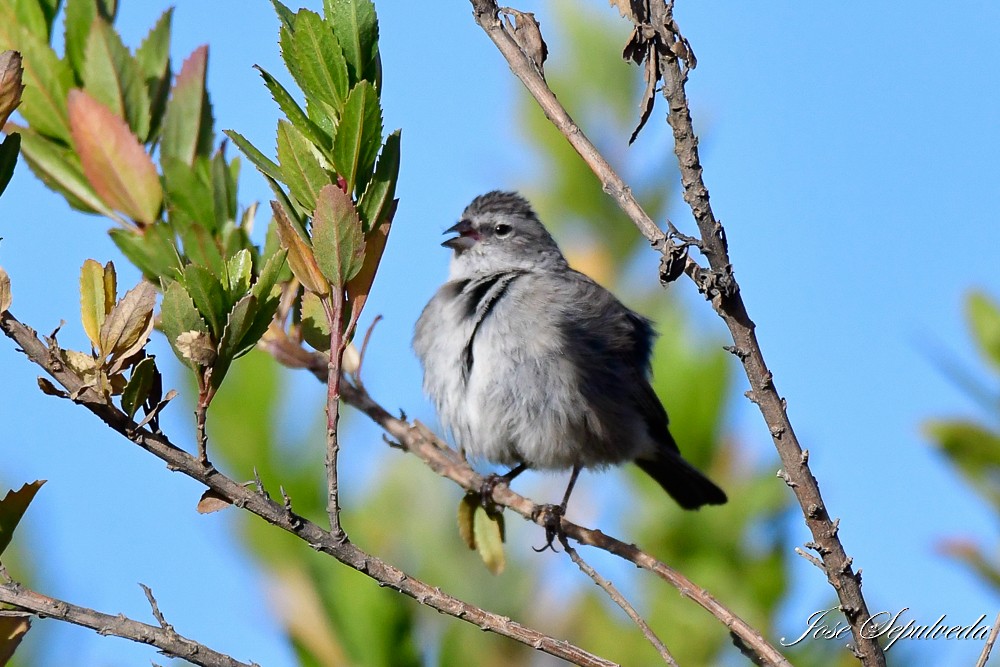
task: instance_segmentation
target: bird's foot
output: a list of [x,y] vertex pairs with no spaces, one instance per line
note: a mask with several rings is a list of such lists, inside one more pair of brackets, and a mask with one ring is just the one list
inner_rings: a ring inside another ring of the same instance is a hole
[[532,515],[532,519],[537,522],[541,519],[541,523],[545,530],[545,534],[546,542],[542,547],[538,548],[533,547],[533,550],[540,553],[550,549],[555,553],[556,549],[555,540],[563,541],[564,535],[562,528],[562,519],[565,514],[565,509],[564,505],[546,504],[538,506]]
[[509,481],[506,476],[492,473],[485,477],[479,491],[482,506],[486,509],[490,509],[496,505],[493,499],[493,492],[497,485],[502,484],[507,484]]

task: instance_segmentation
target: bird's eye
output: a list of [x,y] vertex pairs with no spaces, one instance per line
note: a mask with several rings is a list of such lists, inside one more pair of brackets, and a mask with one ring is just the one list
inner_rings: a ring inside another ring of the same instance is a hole
[[505,237],[509,235],[513,230],[512,226],[506,223],[497,223],[494,228],[494,233],[499,237]]

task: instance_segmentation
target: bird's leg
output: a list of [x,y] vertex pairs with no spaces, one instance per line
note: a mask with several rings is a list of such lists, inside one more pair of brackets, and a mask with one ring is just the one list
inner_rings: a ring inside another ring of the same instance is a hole
[[493,503],[492,497],[494,489],[497,485],[502,483],[507,485],[522,472],[529,467],[526,463],[519,464],[503,475],[498,475],[493,473],[485,477],[484,481],[480,489],[481,501],[484,508],[489,508]]
[[538,514],[544,514],[544,525],[546,537],[546,544],[534,551],[541,552],[551,548],[555,551],[554,540],[562,535],[561,520],[565,514],[570,496],[583,466],[577,465],[573,467],[568,485],[561,504],[557,505],[547,504],[539,507]]

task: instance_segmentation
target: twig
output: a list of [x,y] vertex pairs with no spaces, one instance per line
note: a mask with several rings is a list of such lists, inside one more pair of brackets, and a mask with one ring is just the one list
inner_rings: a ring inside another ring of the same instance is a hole
[[348,542],[343,541],[314,523],[291,513],[289,508],[224,475],[216,469],[203,467],[198,459],[172,443],[165,435],[138,428],[126,414],[113,405],[100,393],[85,385],[84,381],[58,359],[30,328],[18,321],[9,310],[0,314],[0,330],[15,342],[22,352],[66,389],[78,394],[77,402],[136,445],[165,462],[170,470],[181,472],[269,523],[298,537],[316,550],[327,554],[378,582],[440,612],[584,667],[613,667],[613,663],[569,643],[552,637],[444,593],[440,589],[415,578]]
[[342,377],[341,368],[344,348],[342,322],[344,295],[343,290],[335,287],[332,291],[330,300],[324,299],[323,303],[330,331],[330,352],[328,357],[326,381],[327,389],[327,401],[326,405],[327,419],[326,448],[325,464],[327,477],[327,509],[331,533],[342,542],[346,542],[348,538],[341,525],[340,516],[338,464],[339,444],[338,434],[339,418],[340,390]]
[[997,639],[998,633],[1000,633],[1000,614],[998,614],[993,626],[980,655],[976,663],[976,667],[985,667],[993,647]]
[[[179,634],[156,613],[162,627],[158,627],[130,619],[122,615],[109,615],[46,596],[26,588],[15,582],[0,583],[0,602],[9,604],[38,616],[56,619],[91,629],[103,635],[111,635],[154,646],[167,655],[183,659],[202,667],[259,667],[254,663],[244,663]],[[151,600],[151,594],[146,590]]]
[[352,375],[354,383],[359,386],[363,386],[361,375],[363,365],[366,355],[368,346],[375,327],[384,317],[379,313],[373,320],[366,331],[358,357],[358,362],[357,367]]
[[[730,263],[724,227],[713,215],[704,181],[685,88],[688,69],[682,67],[678,54],[690,53],[671,16],[672,7],[664,2],[650,1],[651,21],[636,28],[654,31],[662,46],[656,50],[664,80],[663,93],[670,106],[668,120],[673,130],[686,202],[691,208],[701,236],[700,249],[710,263],[709,271],[687,257],[685,271],[708,298],[729,329],[751,387],[751,397],[761,410],[814,540],[820,547],[827,579],[836,591],[864,665],[884,667],[885,657],[875,638],[862,631],[870,615],[861,591],[861,584],[840,541],[787,415],[785,401],[779,396],[757,340]],[[664,236],[631,195],[631,191],[572,120],[497,18],[497,4],[492,0],[471,0],[475,20],[494,42],[510,66],[554,125],[562,132],[640,231],[655,245],[662,246]]]
[[637,625],[642,633],[662,657],[665,663],[674,667],[679,667],[667,648],[644,619],[610,581],[601,576],[596,570],[580,557],[578,553],[569,543],[564,534],[558,537],[567,554],[576,565],[600,587],[605,591],[608,595]]
[[159,608],[151,589],[144,584],[140,583],[140,587],[142,588],[149,603],[154,617],[163,629],[173,632],[173,627],[166,620]]

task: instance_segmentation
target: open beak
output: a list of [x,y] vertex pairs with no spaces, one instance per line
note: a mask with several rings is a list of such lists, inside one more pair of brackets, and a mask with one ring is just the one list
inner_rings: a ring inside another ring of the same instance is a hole
[[458,236],[445,240],[441,245],[452,249],[457,252],[461,252],[470,248],[480,239],[479,235],[474,229],[471,223],[466,220],[462,220],[445,231],[444,233],[456,233]]

